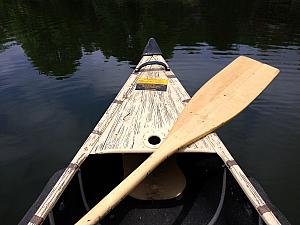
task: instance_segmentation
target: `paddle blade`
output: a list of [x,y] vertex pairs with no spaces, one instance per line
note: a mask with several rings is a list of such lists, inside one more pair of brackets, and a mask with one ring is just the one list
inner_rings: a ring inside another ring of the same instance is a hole
[[178,146],[182,147],[189,144],[202,137],[212,132],[216,129],[236,116],[252,102],[271,82],[279,72],[278,69],[244,56],[240,56],[218,73],[211,79],[194,95],[181,114],[171,130],[166,140],[167,142],[176,140]]

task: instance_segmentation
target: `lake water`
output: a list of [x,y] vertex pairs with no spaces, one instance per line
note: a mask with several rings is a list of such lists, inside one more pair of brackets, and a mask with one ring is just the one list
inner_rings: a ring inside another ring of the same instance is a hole
[[280,74],[267,90],[254,101],[247,110],[218,132],[227,147],[247,174],[256,178],[262,185],[275,205],[285,214],[292,224],[300,224],[299,214],[300,184],[299,176],[300,166],[300,2],[292,0],[246,1],[215,1],[178,0],[167,1],[65,0],[42,1],[0,0],[0,179],[0,224],[16,224],[21,218],[39,194],[46,182],[55,171],[66,166],[75,154],[116,95],[139,60],[143,49],[149,37],[156,38],[167,61],[184,86],[191,95],[213,75],[239,55],[245,55],[277,67],[281,70]]

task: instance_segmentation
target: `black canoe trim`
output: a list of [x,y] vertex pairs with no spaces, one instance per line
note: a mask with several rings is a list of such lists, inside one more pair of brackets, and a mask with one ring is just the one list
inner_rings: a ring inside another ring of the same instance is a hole
[[134,72],[138,72],[144,67],[150,65],[160,65],[164,67],[166,71],[170,71],[170,69],[165,63],[158,61],[150,61],[146,62],[142,64],[134,70],[136,71]]
[[150,38],[148,41],[148,42],[143,52],[143,56],[160,55],[162,55],[162,53],[155,39],[154,38]]
[[27,212],[23,218],[19,223],[18,225],[25,225],[31,222],[34,224],[41,224],[45,218],[42,218],[35,215],[36,212],[42,204],[59,179],[65,170],[66,169],[62,169],[58,171],[51,177],[38,198]]
[[222,185],[221,194],[218,206],[216,210],[216,211],[208,224],[209,225],[214,225],[217,221],[219,217],[223,207],[225,197],[226,189],[226,183],[227,175],[226,171],[227,169],[228,168],[224,167],[223,177],[222,181]]
[[[273,205],[270,199],[262,187],[258,182],[257,180],[252,177],[248,177],[249,180],[261,196],[265,202],[266,203],[265,207],[262,211],[268,210],[267,209],[273,212],[276,217],[282,225],[291,225],[291,224],[288,220],[280,211],[280,210]],[[264,214],[261,212],[260,210],[260,214]]]

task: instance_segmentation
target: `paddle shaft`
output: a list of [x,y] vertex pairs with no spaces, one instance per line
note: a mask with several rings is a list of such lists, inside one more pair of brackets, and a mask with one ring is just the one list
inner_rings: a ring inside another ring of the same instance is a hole
[[205,84],[193,97],[180,115],[173,127],[168,136],[158,149],[103,199],[88,213],[76,223],[77,225],[88,224],[95,224],[123,199],[150,173],[162,162],[180,148],[185,146],[199,139],[212,132],[236,116],[252,102],[268,85],[275,77],[278,74],[279,70],[275,68],[246,57],[239,57],[226,67]]
[[[178,150],[178,146],[172,145],[168,145],[169,142],[164,142],[159,149],[158,149],[153,153],[136,169],[128,176],[105,197],[91,210],[75,224],[77,225],[91,225],[96,223],[100,220],[107,214],[136,187],[141,181],[145,179],[145,177],[151,173],[159,164]],[[207,134],[205,133],[201,136],[203,137]]]

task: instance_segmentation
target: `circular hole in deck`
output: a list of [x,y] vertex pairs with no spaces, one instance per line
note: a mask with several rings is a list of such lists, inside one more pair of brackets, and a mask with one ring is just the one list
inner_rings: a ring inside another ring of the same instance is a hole
[[161,142],[161,138],[157,136],[151,136],[148,138],[148,142],[152,145],[157,145]]

